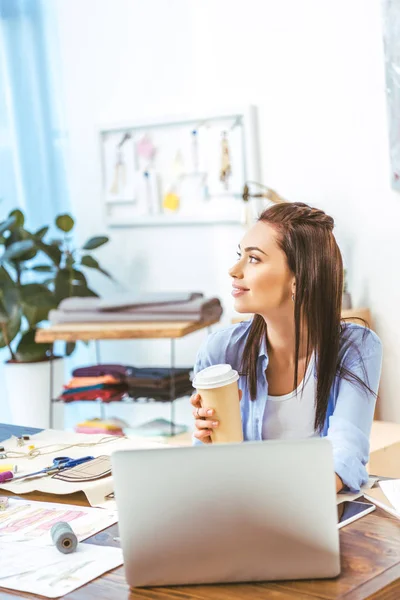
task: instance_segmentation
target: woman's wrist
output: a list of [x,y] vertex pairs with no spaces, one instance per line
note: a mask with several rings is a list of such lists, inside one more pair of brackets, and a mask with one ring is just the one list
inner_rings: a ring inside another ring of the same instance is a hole
[[336,483],[336,491],[337,493],[341,491],[343,489],[344,485],[340,477],[336,474],[335,473]]

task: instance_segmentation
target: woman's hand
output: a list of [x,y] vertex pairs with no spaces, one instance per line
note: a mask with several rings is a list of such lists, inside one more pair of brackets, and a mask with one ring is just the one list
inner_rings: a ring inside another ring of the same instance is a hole
[[[202,408],[201,401],[201,397],[197,392],[191,396],[190,401],[194,408],[193,413],[195,420],[195,428],[194,437],[200,440],[204,443],[212,443],[211,436],[212,431],[219,426],[219,422],[215,418],[215,411],[210,408]],[[243,396],[241,390],[239,390],[239,402]]]
[[193,413],[195,420],[195,425],[196,429],[194,433],[195,437],[205,443],[211,443],[211,433],[214,428],[218,427],[219,423],[213,417],[216,412],[212,409],[202,408],[201,403],[201,399],[200,394],[196,393],[191,396],[190,401],[194,408]]

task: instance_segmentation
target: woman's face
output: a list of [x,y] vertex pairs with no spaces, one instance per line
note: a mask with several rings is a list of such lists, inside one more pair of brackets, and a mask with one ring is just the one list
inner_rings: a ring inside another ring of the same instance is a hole
[[232,278],[234,305],[235,310],[240,313],[254,313],[266,316],[275,314],[283,309],[293,305],[292,300],[292,295],[295,291],[295,278],[288,266],[285,254],[278,245],[276,231],[272,226],[259,220],[244,236],[238,248],[238,259],[234,266],[230,269],[229,273]]

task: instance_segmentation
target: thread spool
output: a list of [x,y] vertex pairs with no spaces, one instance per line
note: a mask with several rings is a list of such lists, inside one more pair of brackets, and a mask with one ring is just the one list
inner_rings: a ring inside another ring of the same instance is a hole
[[9,463],[5,464],[0,463],[0,473],[9,472],[16,473],[17,471],[17,466]]
[[8,471],[0,473],[0,483],[4,483],[8,482],[12,480],[14,476],[12,472],[11,471]]
[[77,548],[78,540],[76,535],[69,524],[61,521],[53,525],[51,529],[51,535],[53,542],[59,551],[65,554],[73,553]]

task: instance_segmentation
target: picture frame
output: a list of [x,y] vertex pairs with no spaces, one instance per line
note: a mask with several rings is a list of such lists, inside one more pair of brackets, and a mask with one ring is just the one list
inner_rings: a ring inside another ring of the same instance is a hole
[[126,227],[229,223],[236,224],[243,223],[245,219],[243,188],[246,181],[260,181],[259,152],[257,130],[257,112],[255,106],[248,106],[163,117],[99,126],[99,137],[102,173],[102,195],[107,225],[111,227]]

